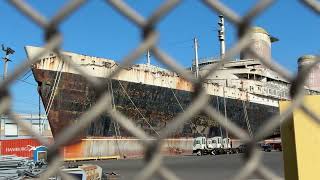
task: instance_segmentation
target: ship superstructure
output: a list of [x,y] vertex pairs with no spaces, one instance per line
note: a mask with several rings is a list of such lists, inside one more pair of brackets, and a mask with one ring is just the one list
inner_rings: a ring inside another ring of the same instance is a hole
[[[243,99],[251,102],[264,104],[277,107],[279,99],[290,99],[288,92],[290,87],[290,83],[273,71],[263,66],[260,61],[252,59],[247,59],[245,60],[237,60],[229,61],[220,68],[215,71],[212,75],[207,78],[207,83],[213,83],[219,86],[226,88],[231,88],[233,92],[237,89],[248,94],[247,99]],[[206,73],[214,66],[221,61],[219,60],[205,60],[199,64],[200,74]]]

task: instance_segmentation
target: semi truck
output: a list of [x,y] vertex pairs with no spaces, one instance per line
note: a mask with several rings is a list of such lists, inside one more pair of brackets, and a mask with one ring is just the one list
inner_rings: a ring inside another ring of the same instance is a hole
[[217,136],[210,138],[202,137],[198,137],[194,139],[193,146],[193,154],[195,154],[199,156],[207,154],[213,155],[224,154],[230,154],[237,153],[240,151],[236,148],[232,148],[231,145],[231,139],[229,138],[223,138],[219,136]]

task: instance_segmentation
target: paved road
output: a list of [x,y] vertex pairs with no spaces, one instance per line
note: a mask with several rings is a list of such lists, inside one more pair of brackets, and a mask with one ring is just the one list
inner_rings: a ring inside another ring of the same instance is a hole
[[[238,172],[239,168],[244,165],[242,158],[242,154],[236,154],[232,155],[204,156],[185,156],[165,157],[164,162],[167,167],[172,170],[182,179],[198,180],[207,179],[217,179],[221,180],[226,179],[230,179],[234,174]],[[119,173],[121,175],[121,179],[131,179],[138,171],[142,169],[143,165],[143,160],[139,159],[132,160],[118,160],[98,161],[90,162],[98,165],[102,167],[104,171],[110,172],[111,171]],[[269,152],[263,154],[264,156],[263,161],[266,166],[271,168],[276,174],[282,177],[284,176],[283,169],[282,153],[278,152]],[[250,179],[255,179],[259,177],[253,175]]]

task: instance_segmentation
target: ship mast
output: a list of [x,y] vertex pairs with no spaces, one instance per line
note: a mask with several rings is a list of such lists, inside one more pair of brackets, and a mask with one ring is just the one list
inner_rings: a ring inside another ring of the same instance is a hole
[[146,57],[147,55],[147,65],[149,66],[151,61],[150,60],[150,52],[148,48],[147,52]]
[[[219,15],[220,21],[219,20],[218,24],[220,27],[218,31],[218,38],[220,42],[220,59],[222,60],[224,58],[225,54],[225,28],[224,19],[223,15]],[[224,113],[226,120],[226,124],[227,122],[227,111],[226,107],[225,90],[223,86],[223,93],[224,109]],[[229,138],[229,134],[227,128],[226,131],[226,138]],[[227,86],[227,81],[226,84]]]
[[219,15],[220,21],[219,20],[218,24],[220,27],[218,31],[218,36],[220,43],[220,57],[221,59],[224,58],[225,52],[225,30],[224,19],[223,15]]
[[197,38],[194,38],[194,45],[195,59],[195,66],[196,70],[195,68],[195,75],[197,79],[199,75],[199,69],[198,54],[198,42]]

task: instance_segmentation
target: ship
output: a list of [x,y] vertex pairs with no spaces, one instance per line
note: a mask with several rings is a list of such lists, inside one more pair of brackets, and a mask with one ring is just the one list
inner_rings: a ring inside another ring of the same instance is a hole
[[[61,60],[70,61],[83,71],[105,82],[106,90],[112,94],[113,107],[134,121],[136,125],[152,136],[156,136],[161,129],[165,128],[174,118],[191,104],[194,93],[192,84],[176,73],[164,68],[152,65],[149,60],[147,64],[136,64],[129,67],[122,67],[115,60],[84,55],[65,51],[61,51],[59,56],[53,52],[46,53],[32,67],[32,71],[38,86],[38,90],[47,114],[53,136],[59,134],[65,127],[73,124],[85,112],[94,105],[98,98],[98,94],[85,77],[69,65]],[[240,53],[240,60],[234,59],[228,60],[206,79],[203,86],[210,97],[208,102],[231,121],[250,133],[254,133],[271,117],[279,113],[279,100],[289,100],[290,83],[278,74],[264,66],[256,57],[245,51]],[[222,129],[219,124],[209,117],[200,113],[177,129],[171,136],[173,138],[203,136],[228,135],[227,131]],[[83,131],[85,137],[111,137],[115,136],[130,137],[131,135],[107,114],[102,114]],[[256,53],[264,57],[271,57],[271,43],[277,40],[261,27],[253,27],[250,31],[251,45],[256,51]],[[224,29],[220,29],[219,37],[222,55],[218,58],[193,59],[191,67],[186,69],[198,76],[203,75],[219,62],[224,54]],[[44,49],[41,47],[25,46],[27,57],[31,59]],[[111,79],[107,79],[108,75],[120,67],[121,72]],[[279,130],[275,130],[274,134],[279,134]]]

